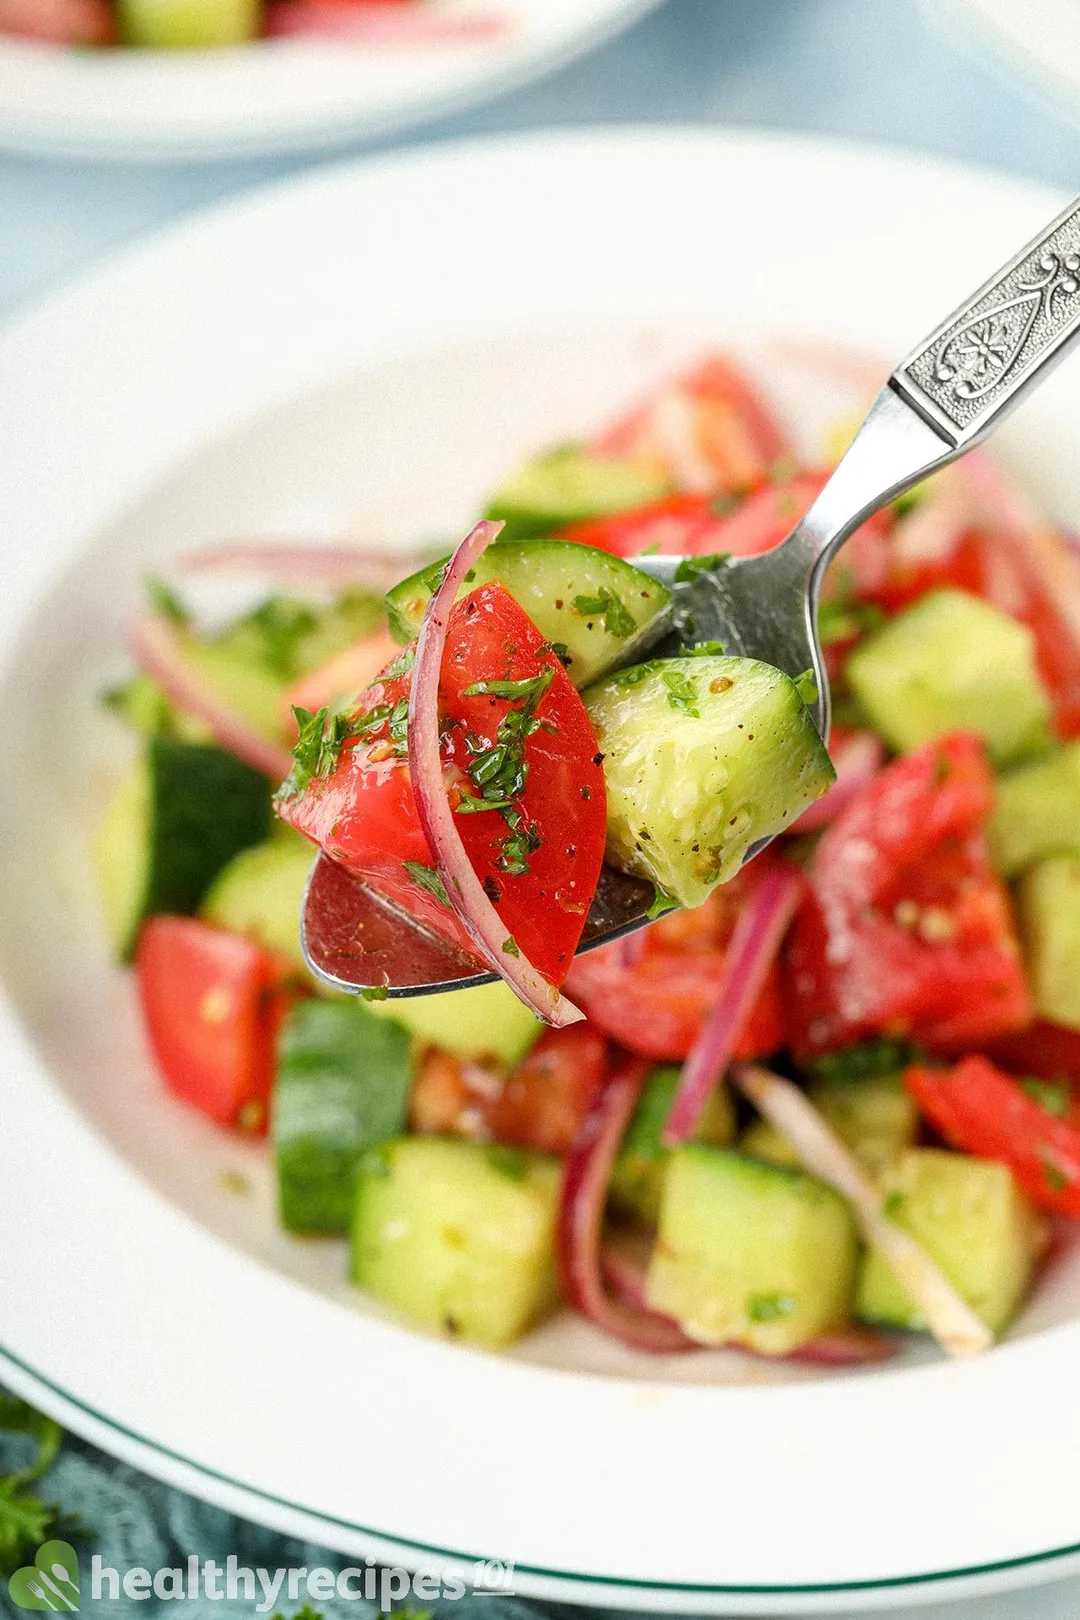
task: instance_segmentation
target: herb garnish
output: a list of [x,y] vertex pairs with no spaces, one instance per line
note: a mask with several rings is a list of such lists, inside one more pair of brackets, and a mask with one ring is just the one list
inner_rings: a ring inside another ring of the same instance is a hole
[[823,646],[854,639],[860,635],[877,629],[886,621],[886,615],[877,604],[849,602],[841,599],[832,599],[820,604],[818,612],[818,633]]
[[313,779],[329,774],[338,763],[342,746],[349,734],[348,717],[339,714],[328,724],[328,709],[325,705],[317,713],[294,705],[292,711],[298,730],[298,739],[292,750],[293,768],[275,796],[282,801],[293,798],[306,790]]
[[637,622],[619,597],[609,592],[604,592],[594,597],[580,595],[573,598],[573,606],[577,612],[588,618],[602,617],[605,632],[622,640],[630,636],[637,627]]
[[520,958],[521,953],[519,947],[512,937],[508,937],[503,943],[501,948],[503,953],[515,958]]
[[640,684],[661,667],[661,661],[653,660],[618,670],[609,677],[612,683],[622,689],[632,688]]
[[1024,1077],[1019,1082],[1021,1089],[1036,1102],[1047,1113],[1056,1117],[1062,1117],[1070,1111],[1073,1099],[1072,1089],[1067,1080],[1051,1081],[1034,1077]]
[[396,660],[388,666],[379,679],[384,682],[393,679],[403,677],[411,671],[415,660],[415,644],[410,644],[404,648]]
[[35,1447],[34,1458],[23,1467],[0,1477],[0,1570],[9,1573],[60,1529],[58,1508],[25,1489],[49,1470],[58,1453],[63,1431],[54,1421],[40,1414],[19,1398],[0,1392],[0,1429],[27,1435]]
[[700,711],[697,705],[697,692],[694,684],[681,670],[670,669],[663,672],[663,683],[668,692],[668,703],[672,708],[683,712],[696,719],[700,719]]
[[694,657],[721,656],[726,652],[725,644],[718,640],[713,639],[697,642],[688,648],[684,649],[682,656]]
[[144,587],[155,611],[175,625],[182,627],[190,623],[191,615],[186,606],[169,586],[157,576],[145,576]]
[[704,555],[684,558],[676,568],[674,579],[676,583],[692,583],[700,573],[711,573],[719,571],[729,563],[731,556],[730,552],[718,552]]
[[906,1068],[923,1060],[924,1055],[919,1047],[905,1041],[882,1038],[846,1048],[836,1052],[819,1056],[806,1064],[816,1077],[838,1083],[847,1083],[900,1074]]
[[368,986],[360,988],[360,994],[363,1000],[370,1002],[376,1002],[385,1001],[388,997],[389,992],[387,986]]
[[432,895],[445,909],[452,909],[442,878],[437,869],[417,862],[407,860],[402,863],[404,868],[416,884]]
[[767,1323],[781,1319],[792,1314],[797,1309],[797,1300],[791,1295],[774,1293],[753,1295],[747,1300],[747,1315],[750,1321],[756,1323]]
[[466,746],[474,756],[465,768],[477,795],[462,793],[455,810],[466,814],[488,809],[500,812],[510,831],[501,844],[497,867],[511,875],[523,875],[529,871],[529,857],[542,843],[534,824],[527,822],[519,803],[527,785],[528,767],[524,752],[527,739],[543,724],[535,714],[556,673],[550,665],[534,676],[517,680],[482,680],[464,689],[464,696],[487,696],[507,698],[516,705],[508,710],[499,721],[494,744],[489,747],[472,732],[466,735]]

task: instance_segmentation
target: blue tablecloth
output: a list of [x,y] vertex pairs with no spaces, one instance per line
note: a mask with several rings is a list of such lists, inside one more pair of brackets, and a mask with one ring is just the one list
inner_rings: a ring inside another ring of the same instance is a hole
[[[1012,170],[1071,189],[1080,189],[1080,109],[1064,106],[987,54],[955,23],[947,0],[670,0],[622,38],[554,77],[400,140],[341,149],[350,152],[493,132],[614,121],[729,123],[768,125],[882,141]],[[200,165],[88,165],[0,155],[0,315],[7,313],[120,244],[210,202],[329,158]],[[340,1567],[335,1555],[287,1540],[166,1488],[70,1439],[38,1488],[83,1525],[77,1539],[86,1569],[95,1550],[108,1566],[160,1568],[235,1554],[241,1565]],[[1073,1620],[1080,1611],[1080,1582],[1068,1581],[1034,1593],[948,1608],[952,1620]],[[249,1602],[137,1602],[122,1598],[118,1604],[83,1605],[83,1612],[145,1617],[178,1613],[192,1620],[224,1620],[254,1612]],[[542,1610],[518,1600],[491,1598],[443,1605],[439,1620],[472,1620],[478,1606],[487,1620],[521,1620]],[[370,1620],[373,1604],[317,1604],[329,1620],[347,1615]],[[0,1475],[10,1468],[20,1440],[0,1435]],[[299,1605],[281,1604],[290,1620]],[[552,1619],[570,1612],[547,1608]]]

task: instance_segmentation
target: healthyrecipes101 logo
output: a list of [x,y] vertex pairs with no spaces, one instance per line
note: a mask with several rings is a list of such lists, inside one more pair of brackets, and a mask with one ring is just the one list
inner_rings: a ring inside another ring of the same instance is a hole
[[256,1614],[270,1614],[281,1600],[325,1602],[335,1599],[377,1602],[382,1613],[397,1620],[428,1620],[432,1611],[393,1607],[412,1597],[423,1603],[486,1595],[512,1595],[514,1588],[514,1564],[497,1560],[479,1560],[472,1567],[469,1582],[454,1571],[410,1571],[365,1560],[364,1565],[334,1570],[324,1566],[265,1569],[243,1566],[233,1554],[222,1564],[190,1555],[183,1566],[152,1571],[139,1566],[122,1571],[106,1565],[98,1554],[92,1558],[88,1590],[80,1594],[80,1571],[76,1551],[67,1541],[49,1540],[38,1550],[34,1563],[16,1571],[7,1583],[10,1600],[19,1609],[61,1614],[78,1612],[82,1600],[116,1602],[123,1596],[129,1600],[238,1600],[252,1603]]
[[12,1602],[20,1609],[64,1613],[76,1612],[79,1608],[80,1594],[78,1558],[74,1548],[65,1540],[49,1540],[38,1551],[33,1565],[18,1569],[9,1579],[8,1590]]

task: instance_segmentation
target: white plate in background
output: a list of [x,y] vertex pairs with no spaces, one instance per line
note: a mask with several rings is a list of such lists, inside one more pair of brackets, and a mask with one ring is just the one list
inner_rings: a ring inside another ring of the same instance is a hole
[[[339,1244],[295,1241],[276,1229],[262,1150],[227,1137],[168,1099],[149,1064],[126,977],[108,963],[87,869],[85,841],[107,783],[108,728],[92,696],[120,666],[119,633],[147,566],[214,536],[352,531],[380,540],[459,531],[517,456],[587,428],[680,358],[719,341],[762,356],[773,333],[897,357],[1054,213],[1060,200],[1037,188],[904,155],[762,134],[670,130],[576,133],[447,147],[326,170],[223,207],[126,253],[0,332],[0,758],[0,1377],[109,1450],[237,1512],[352,1552],[469,1569],[480,1556],[514,1560],[518,1591],[599,1604],[722,1613],[809,1612],[1000,1589],[1080,1569],[1080,1511],[1073,1462],[1080,1446],[1080,1253],[1058,1262],[1005,1344],[975,1364],[947,1364],[925,1348],[886,1368],[825,1374],[723,1353],[650,1362],[564,1316],[503,1357],[414,1334],[347,1288]],[[1074,361],[1009,426],[1011,453],[1056,512],[1080,516],[1080,398]],[[805,436],[819,434],[839,401],[814,377],[784,384],[782,406]]]
[[476,0],[475,7],[505,14],[511,26],[505,35],[465,44],[376,46],[289,39],[264,40],[245,46],[210,51],[78,50],[0,35],[0,146],[74,157],[159,160],[240,157],[306,149],[395,130],[480,101],[554,69],[614,34],[655,5],[658,0]]

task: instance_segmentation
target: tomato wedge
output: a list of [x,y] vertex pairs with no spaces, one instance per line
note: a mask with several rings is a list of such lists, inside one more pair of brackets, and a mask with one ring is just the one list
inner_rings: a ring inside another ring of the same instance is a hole
[[[695,1043],[723,988],[726,969],[725,951],[740,910],[774,858],[766,852],[694,911],[678,911],[658,920],[640,936],[591,951],[576,959],[571,976],[571,992],[585,1009],[591,1021],[633,1053],[659,1060],[685,1059]],[[785,1044],[785,1027],[778,971],[774,966],[739,1037],[734,1056],[742,1061],[772,1053]]]
[[985,1054],[999,1067],[1013,1074],[1039,1077],[1049,1080],[1065,1079],[1080,1084],[1080,1032],[1045,1021],[1037,1021],[1028,1028],[994,1042],[985,1048]]
[[1075,1118],[1060,1117],[1049,1106],[1036,1085],[1027,1090],[1022,1082],[1002,1072],[983,1056],[967,1056],[950,1071],[915,1066],[905,1073],[905,1082],[922,1113],[950,1144],[975,1155],[1008,1163],[1022,1187],[1039,1206],[1063,1215],[1080,1216],[1080,1127]]
[[797,916],[787,950],[787,1007],[793,1046],[802,1053],[835,1049],[877,1034],[910,1038],[936,1049],[952,1050],[983,1042],[1027,1025],[1032,1012],[1007,892],[990,867],[981,829],[992,805],[993,781],[980,740],[956,733],[891,763],[844,809],[822,837],[811,860],[809,893]]
[[258,1133],[265,1129],[279,1026],[297,991],[289,983],[290,969],[278,957],[240,936],[187,917],[160,916],[150,919],[141,932],[135,956],[136,982],[150,1044],[166,1084],[175,1095],[219,1123]]
[[[503,586],[491,582],[457,603],[451,615],[439,690],[444,777],[468,857],[518,948],[554,986],[564,981],[598,883],[606,836],[605,786],[596,740],[582,701],[551,648]],[[324,751],[319,770],[277,802],[280,815],[416,923],[471,954],[469,939],[446,898],[419,820],[408,768],[406,729],[412,653],[407,649],[365,693],[347,719],[346,735],[338,748]],[[486,809],[485,789],[506,787],[500,808]]]
[[[571,525],[559,537],[627,557],[648,553],[703,556],[721,552],[736,557],[759,555],[780,544],[817,497],[829,474],[809,471],[756,489],[734,504],[729,496],[688,493],[678,494],[643,507]],[[842,583],[860,596],[872,595],[883,586],[889,567],[888,553],[889,515],[881,513],[864,523],[847,544],[841,562],[831,572],[827,594],[835,594]]]
[[726,356],[716,355],[662,387],[593,442],[593,448],[603,453],[647,461],[669,472],[678,487],[700,493],[742,493],[764,483],[773,464],[788,451],[786,438],[748,379]]
[[421,1132],[466,1134],[565,1157],[606,1073],[608,1043],[601,1031],[585,1023],[564,1029],[546,1031],[518,1068],[507,1078],[436,1050],[428,1055],[418,1075],[411,1100],[411,1122]]
[[83,46],[109,44],[116,40],[116,27],[113,7],[108,0],[0,0],[0,34],[12,34],[66,44]]

